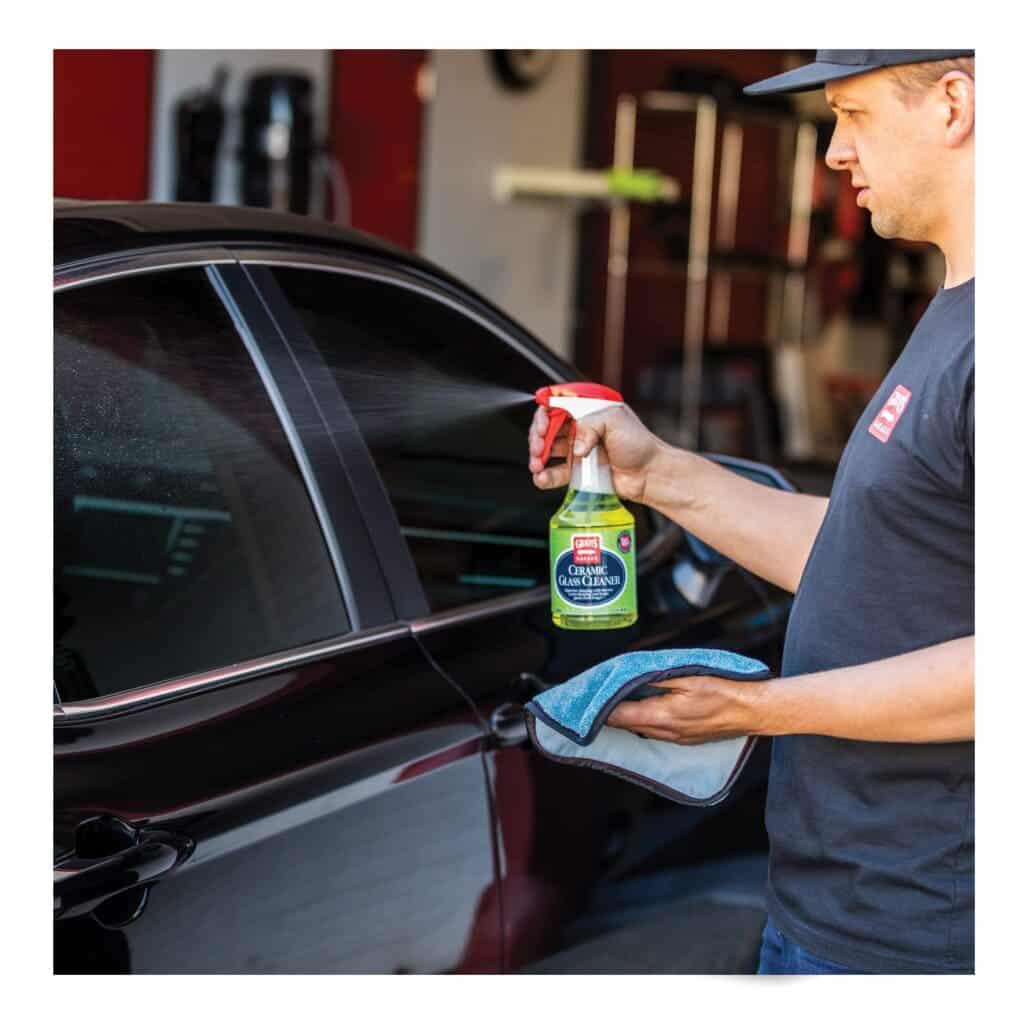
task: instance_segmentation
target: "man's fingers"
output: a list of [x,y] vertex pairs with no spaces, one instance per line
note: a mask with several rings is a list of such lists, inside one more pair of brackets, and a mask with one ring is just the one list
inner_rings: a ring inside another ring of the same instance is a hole
[[547,410],[542,407],[538,407],[535,412],[528,433],[528,446],[531,454],[539,454],[543,444],[543,440],[547,430],[548,424],[548,417]]
[[[567,458],[569,453],[569,443],[566,437],[560,436],[555,440],[549,453],[549,458]],[[538,464],[538,469],[533,471],[539,471],[540,465],[539,460],[543,450],[543,441],[541,440],[536,445],[531,442],[530,449],[530,459],[531,465],[535,459]]]
[[[535,414],[528,435],[528,448],[531,456],[538,456],[542,453],[549,422],[548,414],[543,408],[539,408]],[[553,453],[558,453],[560,443],[563,455],[568,446],[561,441],[569,434],[570,425],[567,420],[559,429],[556,435],[557,439],[553,448]]]
[[650,723],[645,722],[627,725],[615,719],[614,714],[608,719],[606,724],[611,727],[625,729],[645,738],[675,742],[677,738],[673,730]]
[[671,724],[671,713],[665,705],[665,697],[651,697],[636,701],[624,701],[613,710],[607,721],[609,725],[635,730],[640,729],[663,729]]
[[[553,466],[548,463],[542,463],[540,457],[543,447],[543,441],[538,442],[535,446],[531,440],[530,456],[528,463],[529,469],[532,474],[539,474],[547,468],[554,469],[558,466]],[[548,459],[567,459],[569,454],[569,442],[567,437],[560,435],[553,443]]]
[[[529,467],[536,487],[543,489],[552,489],[566,486],[570,480],[568,462],[560,465],[543,465],[540,458],[543,452],[545,437],[550,420],[547,410],[540,406],[535,412],[528,436]],[[570,456],[578,457],[588,454],[600,441],[600,433],[593,427],[575,425],[574,443],[570,454],[570,441],[573,437],[571,424],[567,420],[559,430],[548,457],[569,460]]]
[[560,437],[553,444],[549,454],[549,459],[548,463],[541,464],[539,454],[530,458],[530,468],[531,472],[537,473],[551,465],[551,460],[564,459],[568,459],[569,455],[569,443],[568,439],[564,437]]
[[676,742],[675,734],[662,730],[656,729],[652,727],[644,727],[631,730],[630,731],[644,739],[657,740],[661,740],[671,742]]
[[531,432],[535,431],[543,435],[547,428],[549,420],[548,410],[543,406],[538,405],[534,412],[531,427]]
[[655,688],[659,689],[666,695],[682,692],[691,693],[698,691],[702,686],[716,683],[716,677],[699,675],[676,677],[665,680],[660,680],[656,683],[650,684]]
[[[535,472],[533,476],[533,482],[539,489],[553,489],[567,486],[569,479],[569,468],[565,463],[549,467],[539,472]],[[533,468],[533,460],[531,460],[531,471]]]
[[639,735],[646,739],[661,740],[671,742],[680,742],[675,733],[665,730],[648,727],[636,731]]

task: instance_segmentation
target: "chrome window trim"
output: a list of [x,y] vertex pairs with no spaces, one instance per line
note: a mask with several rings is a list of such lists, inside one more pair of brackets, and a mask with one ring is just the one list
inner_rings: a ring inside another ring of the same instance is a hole
[[410,632],[405,623],[397,623],[354,634],[349,634],[222,667],[177,677],[141,687],[91,699],[56,705],[53,710],[54,724],[71,724],[111,714],[133,710],[185,696],[206,692],[257,676],[296,667],[341,653],[389,641]]
[[116,254],[112,256],[96,257],[61,265],[54,270],[54,291],[59,292],[123,276],[196,266],[204,267],[210,265],[236,263],[236,258],[222,246],[206,246],[198,247],[192,246]]
[[411,632],[416,635],[425,635],[452,626],[517,610],[548,601],[551,587],[545,584],[508,596],[485,599],[472,604],[466,604],[447,609],[413,620],[409,624]]
[[443,304],[474,321],[489,334],[505,342],[537,367],[557,380],[565,380],[564,376],[556,366],[546,363],[542,357],[532,351],[511,334],[437,287],[430,284],[403,267],[388,268],[371,266],[351,258],[308,253],[297,250],[278,248],[274,251],[247,248],[231,250],[242,265],[274,266],[295,269],[309,269],[378,281],[426,296]]
[[217,266],[206,266],[205,273],[228,314],[254,365],[289,443],[318,520],[349,622],[349,628],[354,631],[359,630],[358,606],[333,525],[327,511],[321,491],[292,417],[256,339],[238,307]]

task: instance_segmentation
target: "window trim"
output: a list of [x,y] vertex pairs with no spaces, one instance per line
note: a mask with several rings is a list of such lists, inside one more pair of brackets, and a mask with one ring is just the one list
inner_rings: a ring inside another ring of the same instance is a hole
[[231,249],[242,266],[272,266],[314,270],[367,279],[406,289],[443,304],[474,321],[488,332],[514,348],[538,368],[550,373],[557,382],[568,381],[567,369],[553,353],[548,359],[535,351],[512,331],[489,319],[473,308],[468,301],[459,299],[428,279],[405,268],[387,266],[368,259],[355,259],[343,256],[332,256],[290,248],[261,249],[249,246]]
[[405,545],[395,542],[399,527],[394,507],[381,479],[361,431],[316,342],[309,334],[298,311],[290,301],[270,268],[266,266],[241,265],[240,270],[262,301],[265,310],[303,380],[311,401],[321,421],[324,435],[330,439],[337,460],[348,480],[352,503],[357,509],[366,531],[366,546],[375,556],[377,569],[389,592],[391,618],[400,621],[428,614],[429,607],[410,553]]
[[72,289],[122,277],[194,266],[199,267],[235,263],[236,259],[231,252],[221,246],[205,246],[151,251],[142,251],[88,259],[58,266],[54,271],[53,287],[55,294]]
[[356,633],[361,627],[360,607],[345,560],[342,555],[333,519],[328,513],[322,490],[296,426],[294,418],[252,326],[240,308],[237,295],[218,267],[206,265],[204,272],[229,317],[251,360],[274,410],[290,447],[322,534],[351,631]]
[[53,709],[54,726],[75,725],[85,721],[149,707],[227,686],[259,676],[299,667],[304,664],[394,639],[409,633],[408,624],[398,623],[323,640],[222,667],[175,677],[132,689],[79,701],[56,704]]

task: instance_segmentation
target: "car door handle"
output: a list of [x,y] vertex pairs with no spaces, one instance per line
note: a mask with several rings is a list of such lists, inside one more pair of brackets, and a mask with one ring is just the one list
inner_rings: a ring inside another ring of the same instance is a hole
[[54,918],[77,916],[90,912],[110,898],[135,887],[158,880],[186,860],[194,848],[193,840],[165,831],[140,831],[137,844],[112,855],[95,859],[72,858],[54,866]]
[[500,747],[517,746],[527,741],[528,737],[524,707],[518,703],[511,702],[499,705],[492,713],[490,719],[490,729],[496,745]]

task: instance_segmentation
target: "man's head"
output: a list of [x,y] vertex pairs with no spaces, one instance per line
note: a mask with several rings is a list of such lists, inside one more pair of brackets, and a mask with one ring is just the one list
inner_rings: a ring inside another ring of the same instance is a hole
[[[835,171],[849,171],[859,205],[869,210],[873,228],[881,237],[940,243],[947,237],[973,191],[974,59],[970,51],[819,51],[819,61],[747,88],[752,93],[800,91],[824,85],[826,99],[836,116],[836,124],[825,162]],[[909,61],[910,55],[922,55],[928,59]]]
[[949,215],[964,201],[964,187],[973,188],[974,58],[962,58],[955,61],[929,62],[881,69],[825,84],[825,96],[837,119],[825,162],[831,169],[850,172],[852,185],[858,189],[857,204],[869,210],[873,229],[882,237],[935,242],[943,235]]

